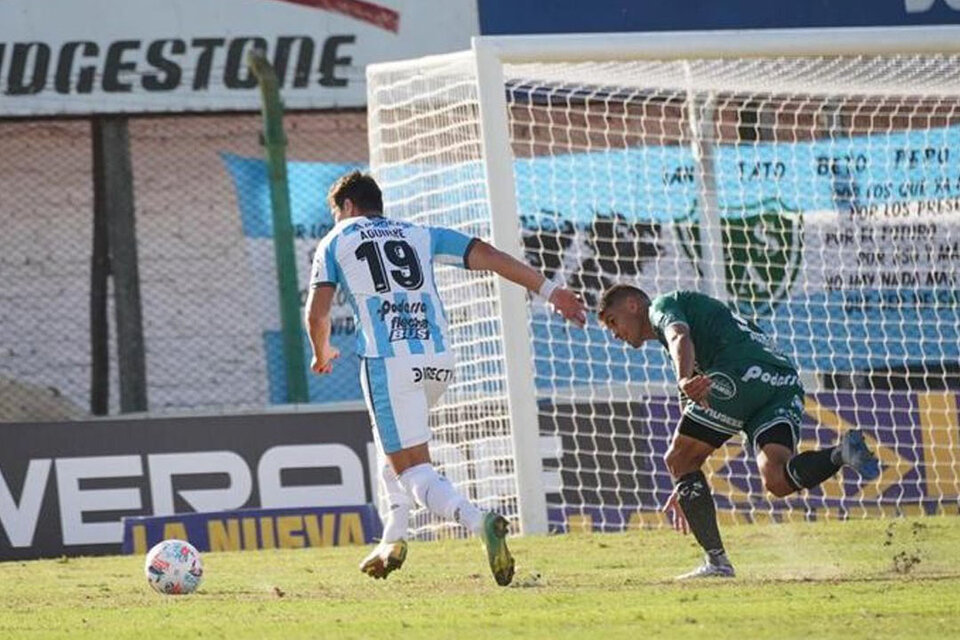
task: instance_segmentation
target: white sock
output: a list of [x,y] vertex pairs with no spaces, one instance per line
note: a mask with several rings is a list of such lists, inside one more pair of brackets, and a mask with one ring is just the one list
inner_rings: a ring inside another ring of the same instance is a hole
[[409,493],[413,495],[420,504],[436,515],[444,519],[458,522],[476,534],[481,532],[484,513],[460,494],[446,478],[439,474],[431,464],[427,463],[409,468],[400,474],[400,481]]
[[408,533],[410,512],[414,504],[413,500],[404,488],[389,463],[384,461],[380,469],[380,486],[387,503],[387,511],[384,518],[384,529],[382,537],[383,542],[395,542],[406,538]]

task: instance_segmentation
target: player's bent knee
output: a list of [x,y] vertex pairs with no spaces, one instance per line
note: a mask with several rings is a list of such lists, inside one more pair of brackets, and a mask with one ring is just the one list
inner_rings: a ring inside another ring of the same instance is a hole
[[690,452],[683,449],[672,446],[668,451],[665,457],[666,466],[674,479],[679,478],[689,473],[695,472],[701,468],[705,459],[704,457],[694,452]]
[[675,448],[671,447],[667,452],[664,459],[669,472],[675,478],[679,477],[678,475],[678,471],[681,465],[681,460],[682,456]]
[[786,497],[792,494],[796,491],[787,479],[784,467],[774,468],[769,465],[761,470],[761,474],[765,490],[778,498]]
[[795,490],[785,482],[774,482],[766,484],[767,491],[777,498],[783,498],[795,493]]

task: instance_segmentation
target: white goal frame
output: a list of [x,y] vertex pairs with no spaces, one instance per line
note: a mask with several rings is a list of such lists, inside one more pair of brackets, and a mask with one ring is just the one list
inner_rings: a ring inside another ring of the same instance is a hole
[[[473,37],[471,51],[426,58],[371,65],[371,71],[402,70],[433,61],[473,58],[477,74],[483,159],[492,223],[492,241],[501,249],[522,260],[523,255],[517,229],[519,223],[511,151],[503,68],[503,63],[544,62],[596,62],[626,60],[650,60],[771,57],[839,56],[960,53],[960,26],[940,26],[766,30],[688,31],[679,32]],[[497,289],[502,325],[524,329],[505,331],[502,337],[518,492],[520,522],[523,534],[544,534],[548,527],[531,341],[528,331],[530,314],[525,294],[519,287],[499,280]],[[716,208],[711,206],[711,185],[698,185],[704,200],[705,255],[722,251]],[[377,157],[371,157],[372,169],[377,170]],[[721,264],[721,260],[707,260],[707,264]],[[371,129],[371,151],[375,134]]]

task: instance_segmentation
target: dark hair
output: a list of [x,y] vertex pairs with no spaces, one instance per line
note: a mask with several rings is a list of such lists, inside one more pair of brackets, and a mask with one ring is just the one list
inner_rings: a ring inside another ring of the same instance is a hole
[[374,213],[381,214],[383,210],[382,193],[374,178],[368,174],[364,174],[356,170],[342,176],[333,184],[328,192],[327,201],[331,209],[342,207],[345,200],[349,199],[362,214]]
[[598,312],[598,316],[602,318],[606,312],[621,301],[629,298],[638,297],[647,302],[650,300],[648,295],[642,290],[634,286],[627,284],[617,284],[604,291],[601,298]]

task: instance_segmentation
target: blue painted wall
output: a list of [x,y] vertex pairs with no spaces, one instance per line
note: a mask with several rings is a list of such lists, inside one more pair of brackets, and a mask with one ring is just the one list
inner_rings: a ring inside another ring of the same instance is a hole
[[764,28],[781,28],[919,25],[934,24],[960,24],[960,0],[946,0],[612,0],[591,0],[588,4],[578,0],[478,0],[481,33],[493,35],[521,34]]

